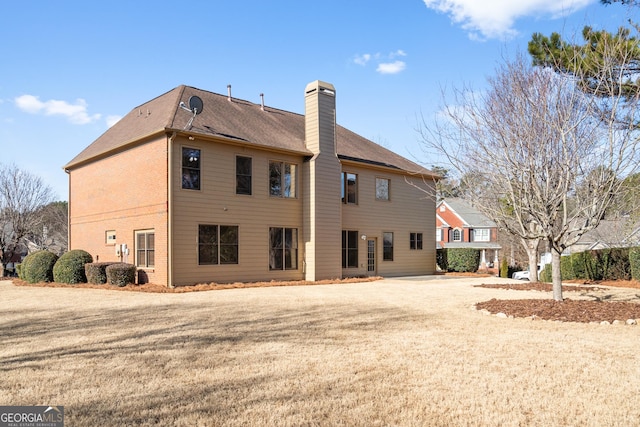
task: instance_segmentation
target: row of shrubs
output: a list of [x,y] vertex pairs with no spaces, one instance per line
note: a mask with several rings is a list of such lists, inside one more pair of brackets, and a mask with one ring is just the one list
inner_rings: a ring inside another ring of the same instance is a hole
[[[573,279],[594,281],[607,280],[640,280],[640,248],[635,247],[631,248],[612,248],[580,252],[561,257],[561,276],[563,280],[573,280]],[[540,274],[540,280],[546,282],[552,282],[552,266],[548,263]]]
[[[563,280],[571,280],[575,279],[592,281],[601,280],[640,280],[640,248],[635,247],[631,248],[613,248],[580,252],[561,257],[561,276]],[[436,259],[438,267],[442,270],[452,272],[477,272],[480,259],[480,250],[469,248],[445,248],[437,250]],[[514,268],[508,266],[504,258],[500,267],[500,276],[510,278]],[[541,274],[540,281],[552,282],[552,274],[551,265],[547,264]]]
[[131,283],[135,283],[136,267],[132,264],[117,262],[100,262],[94,263],[92,255],[83,250],[70,250],[59,257],[53,253],[45,250],[41,250],[29,254],[17,268],[19,278],[29,283],[52,282],[71,284],[87,283],[96,284],[109,284],[121,287]]

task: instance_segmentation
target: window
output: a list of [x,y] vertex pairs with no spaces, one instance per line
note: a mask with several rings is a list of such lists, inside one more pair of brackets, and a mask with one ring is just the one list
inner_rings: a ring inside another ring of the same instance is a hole
[[218,225],[199,225],[198,234],[198,265],[238,264],[238,226]]
[[105,232],[105,243],[108,245],[115,245],[116,243],[116,234],[115,230],[110,230]]
[[342,230],[342,268],[358,268],[358,231],[352,231]]
[[272,196],[288,198],[296,198],[296,165],[283,162],[270,161],[269,167],[270,195]]
[[269,262],[269,270],[286,270],[297,269],[298,255],[298,233],[296,228],[289,228],[271,227],[269,230],[269,245],[270,249]]
[[390,180],[388,179],[380,178],[376,178],[376,199],[379,200],[384,200],[388,201],[389,199],[389,194]]
[[393,261],[393,232],[384,232],[383,235],[383,260],[386,261]]
[[147,230],[143,231],[138,231],[135,233],[136,239],[136,266],[142,268],[153,268],[155,264],[155,253],[154,255],[155,237],[154,230]]
[[236,156],[236,194],[248,195],[252,195],[252,158],[248,157],[240,156]]
[[461,230],[459,229],[454,229],[452,232],[452,241],[457,242],[458,242],[462,241],[461,234]]
[[474,241],[482,242],[486,242],[490,241],[490,230],[488,229],[474,229],[473,231]]
[[421,233],[410,233],[410,249],[413,250],[422,250],[423,248],[423,234]]
[[191,148],[182,148],[182,188],[187,189],[200,190],[200,150]]
[[443,234],[443,230],[441,228],[437,228],[436,231],[436,242],[439,242],[443,240],[442,238]]
[[341,193],[342,198],[342,202],[348,204],[357,204],[357,175],[352,173],[343,172],[341,175],[342,192]]

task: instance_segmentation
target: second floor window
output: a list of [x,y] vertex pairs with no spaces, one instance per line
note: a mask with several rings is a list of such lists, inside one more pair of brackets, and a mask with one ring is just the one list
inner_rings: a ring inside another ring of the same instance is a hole
[[452,241],[454,242],[458,242],[462,241],[462,234],[460,229],[454,229],[452,232]]
[[390,180],[383,178],[376,178],[376,200],[382,200],[389,201],[389,194]]
[[236,156],[236,194],[251,195],[252,193],[252,158],[248,157],[240,156]]
[[481,242],[486,242],[490,241],[490,230],[488,229],[474,229],[473,233],[474,239],[474,241]]
[[283,162],[271,161],[269,164],[269,175],[270,195],[276,197],[295,198],[297,189],[296,182],[296,165]]
[[342,192],[342,202],[348,204],[357,204],[357,175],[352,173],[343,172],[341,176]]
[[201,172],[200,165],[200,150],[196,149],[183,147],[182,150],[182,188],[185,189],[200,190],[200,176]]

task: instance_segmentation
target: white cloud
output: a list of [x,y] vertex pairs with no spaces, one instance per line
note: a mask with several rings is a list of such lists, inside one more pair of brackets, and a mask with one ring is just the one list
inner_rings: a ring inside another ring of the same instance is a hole
[[31,114],[60,115],[67,117],[70,122],[74,124],[86,124],[94,122],[101,118],[101,114],[97,114],[89,115],[87,111],[88,104],[82,99],[77,99],[74,104],[68,103],[67,101],[55,100],[41,101],[38,96],[30,95],[23,95],[16,98],[14,101],[17,107],[23,111]]
[[372,61],[377,63],[376,72],[383,74],[395,74],[401,72],[406,68],[406,64],[404,61],[396,60],[394,61],[395,58],[407,56],[406,52],[400,49],[386,54],[377,53],[373,54],[368,53],[355,55],[353,62],[358,65],[365,66]]
[[371,55],[369,54],[365,54],[361,55],[356,55],[353,61],[355,63],[359,65],[365,66],[370,60],[371,59]]
[[106,124],[107,122],[108,127],[112,127],[114,125],[121,119],[122,119],[122,116],[116,115],[110,115],[105,118]]
[[528,16],[549,15],[553,17],[566,16],[594,2],[594,0],[487,0],[480,1],[475,0],[423,0],[427,7],[450,16],[451,20],[468,32],[471,39],[503,38],[516,36],[517,32],[513,27],[516,19]]
[[376,71],[382,74],[396,74],[402,71],[406,68],[406,63],[402,61],[397,61],[389,63],[382,63],[378,64]]

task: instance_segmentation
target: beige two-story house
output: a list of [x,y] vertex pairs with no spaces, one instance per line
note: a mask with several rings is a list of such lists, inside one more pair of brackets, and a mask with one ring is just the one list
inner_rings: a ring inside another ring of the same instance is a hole
[[[226,96],[182,85],[137,107],[64,166],[69,176],[69,248],[88,250],[97,261],[124,261],[137,265],[140,281],[175,286],[214,282],[281,280],[315,280],[368,275],[392,276],[430,274],[435,271],[435,203],[425,194],[433,194],[432,182],[438,177],[414,163],[336,124],[336,89],[330,84],[315,80],[304,88],[304,115],[232,98],[230,87]],[[407,182],[419,182],[427,193]]]

